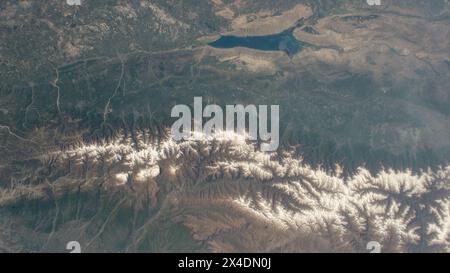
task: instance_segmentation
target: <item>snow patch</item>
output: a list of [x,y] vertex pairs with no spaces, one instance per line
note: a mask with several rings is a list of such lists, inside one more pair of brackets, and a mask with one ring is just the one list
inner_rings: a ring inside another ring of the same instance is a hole
[[71,6],[81,6],[81,0],[66,0],[66,3]]

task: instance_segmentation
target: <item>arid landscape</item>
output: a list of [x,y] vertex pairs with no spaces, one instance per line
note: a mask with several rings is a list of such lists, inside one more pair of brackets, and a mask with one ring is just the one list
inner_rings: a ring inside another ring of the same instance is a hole
[[[383,0],[381,6],[369,6],[365,0],[334,1],[330,0],[135,0],[71,1],[3,0],[0,6],[0,252],[67,252],[66,243],[78,241],[83,252],[367,252],[368,242],[378,242],[382,252],[450,252],[450,2],[446,0]],[[206,104],[280,105],[280,148],[275,152],[260,152],[258,145],[232,132],[218,133],[214,136],[177,142],[171,139],[172,107],[179,104],[192,105],[194,96],[201,96]]]

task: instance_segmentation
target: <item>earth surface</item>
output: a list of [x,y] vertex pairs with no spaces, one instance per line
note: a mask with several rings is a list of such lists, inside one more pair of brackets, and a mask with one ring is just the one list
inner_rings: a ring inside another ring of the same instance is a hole
[[[382,0],[380,5],[369,5],[365,0],[253,0],[71,0],[2,0],[0,9],[0,252],[67,252],[67,242],[77,241],[84,252],[367,252],[367,242],[379,242],[382,252],[449,252],[450,243],[450,2],[446,0]],[[175,142],[170,138],[171,108],[179,104],[193,105],[194,97],[202,97],[205,104],[230,105],[280,105],[280,148],[274,153],[261,152],[256,144],[230,133],[208,138]]]

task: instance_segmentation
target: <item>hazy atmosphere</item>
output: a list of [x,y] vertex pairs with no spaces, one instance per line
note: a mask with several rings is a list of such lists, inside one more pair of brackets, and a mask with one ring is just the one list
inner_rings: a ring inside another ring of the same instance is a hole
[[[375,243],[381,252],[450,252],[450,2],[446,0],[149,0],[1,0],[0,8],[0,252],[69,252],[68,242],[74,242],[85,252],[369,252],[368,243]],[[230,117],[225,110],[234,105],[255,106],[258,118],[248,132],[217,129]],[[212,134],[201,132],[187,133],[183,139],[173,139],[173,125],[179,125],[172,109],[190,110],[188,130],[212,117],[217,121]],[[261,149],[268,141],[261,132],[267,128],[277,149]],[[199,120],[194,97],[202,98]],[[259,129],[256,139],[248,139],[252,129]],[[271,106],[266,114],[263,106]]]

